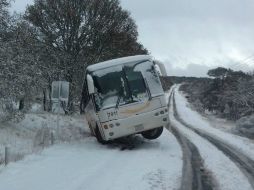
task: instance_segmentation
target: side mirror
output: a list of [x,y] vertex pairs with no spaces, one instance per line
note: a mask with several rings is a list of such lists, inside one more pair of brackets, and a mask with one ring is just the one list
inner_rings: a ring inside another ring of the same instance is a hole
[[161,76],[167,76],[167,72],[164,64],[158,61],[154,61],[155,69],[159,74]]
[[94,94],[95,92],[94,82],[92,76],[88,74],[87,77],[87,83],[89,94]]

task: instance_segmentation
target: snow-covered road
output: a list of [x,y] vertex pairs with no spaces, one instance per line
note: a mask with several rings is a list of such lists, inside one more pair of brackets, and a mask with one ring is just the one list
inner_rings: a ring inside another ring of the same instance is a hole
[[247,139],[218,130],[209,125],[203,117],[191,109],[183,94],[179,92],[178,88],[177,86],[170,97],[170,109],[169,111],[172,128],[188,139],[198,150],[204,161],[205,169],[210,172],[213,179],[214,187],[220,189],[228,189],[232,190],[245,189],[253,189],[254,169],[252,152],[247,152],[253,150],[253,143]]
[[44,151],[38,155],[32,155],[16,163],[12,163],[0,171],[0,190],[94,190],[123,190],[134,189],[138,190],[161,189],[177,189],[180,185],[180,181],[182,170],[182,156],[181,149],[173,135],[165,129],[163,135],[158,139],[154,141],[146,141],[139,136],[135,137],[136,147],[132,150],[126,150],[122,151],[117,147],[108,145],[104,146],[97,143],[94,137],[89,137],[82,141],[77,143],[56,145]]
[[249,156],[250,157],[254,158],[254,146],[253,142],[249,139],[223,131],[223,130],[224,129],[220,130],[214,127],[204,118],[198,113],[190,108],[191,107],[186,99],[182,93],[178,90],[179,85],[175,90],[175,94],[176,108],[181,118],[186,122],[190,124],[195,128],[203,131],[221,140],[225,141],[238,149],[243,153]]
[[99,145],[94,137],[87,136],[82,140],[64,144],[55,145],[37,154],[28,156],[24,160],[10,164],[4,168],[0,168],[0,190],[108,190],[174,190],[178,189],[185,190],[194,190],[198,189],[203,190],[217,189],[222,190],[250,190],[254,188],[254,143],[248,139],[232,134],[216,128],[198,113],[190,108],[191,107],[183,94],[179,91],[176,85],[167,95],[169,102],[169,113],[172,133],[165,129],[162,136],[155,140],[151,141],[145,140],[141,136],[137,135],[131,138],[135,146],[133,150],[121,150],[121,146],[115,144]]

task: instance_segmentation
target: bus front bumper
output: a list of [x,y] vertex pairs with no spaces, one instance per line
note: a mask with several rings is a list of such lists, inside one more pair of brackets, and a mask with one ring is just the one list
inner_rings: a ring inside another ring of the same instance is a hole
[[102,136],[106,141],[111,140],[122,137],[143,132],[144,131],[159,127],[167,127],[169,124],[169,117],[168,110],[167,106],[156,110],[140,114],[129,117],[108,122],[101,123],[100,131]]

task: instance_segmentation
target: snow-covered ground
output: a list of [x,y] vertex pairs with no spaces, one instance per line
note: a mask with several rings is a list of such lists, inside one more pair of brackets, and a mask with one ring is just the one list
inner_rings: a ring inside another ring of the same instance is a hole
[[190,108],[191,107],[186,99],[183,94],[179,91],[177,86],[175,91],[175,95],[176,107],[178,111],[180,116],[182,119],[193,127],[204,131],[229,144],[234,146],[234,147],[239,149],[242,152],[247,155],[251,158],[254,158],[254,146],[253,142],[249,139],[220,130],[219,128],[213,127],[213,126],[212,122],[207,122],[207,119],[203,117],[198,113]]
[[[24,119],[20,122],[16,123],[12,122],[4,123],[0,123],[0,166],[4,159],[4,150],[7,145],[10,151],[10,161],[14,161],[22,159],[24,156],[35,152],[39,149],[50,144],[50,137],[49,133],[51,132],[54,134],[54,138],[56,139],[57,123],[57,115],[46,113],[32,113],[26,114]],[[89,131],[84,128],[86,124],[85,120],[79,116],[60,116],[58,141],[69,141],[78,140],[84,138],[84,136],[88,136]]]
[[[204,160],[204,165],[212,174],[217,183],[218,189],[229,190],[238,190],[240,189],[251,190],[252,188],[247,179],[240,170],[234,163],[230,161],[230,159],[213,145],[209,142],[192,131],[184,126],[179,122],[175,119],[174,114],[173,106],[170,106],[169,113],[172,126],[176,128],[194,144],[198,149],[201,155]],[[196,125],[195,118],[193,118],[192,124]],[[173,105],[173,98],[171,98],[171,105]]]
[[[5,167],[0,167],[0,189],[13,190],[80,190],[87,189],[91,190],[95,189],[112,190],[154,190],[179,189],[184,181],[190,179],[182,179],[183,157],[182,149],[175,137],[169,131],[165,129],[161,137],[153,141],[145,140],[139,134],[132,138],[135,148],[131,150],[123,150],[116,144],[101,145],[97,142],[95,137],[90,136],[89,130],[87,124],[82,116],[61,116],[58,143],[34,154],[27,156],[19,162],[13,162]],[[169,112],[171,124],[197,148],[201,157],[204,161],[203,165],[206,171],[211,172],[211,177],[215,180],[212,185],[217,189],[226,190],[236,190],[240,189],[249,190],[253,188],[245,175],[239,166],[228,157],[224,152],[220,150],[214,145],[188,128],[175,117],[173,106],[173,98],[171,98]],[[56,115],[41,113],[27,114],[25,119],[20,123],[7,126],[2,125],[0,128],[0,146],[4,147],[7,144],[12,147],[16,147],[16,150],[23,148],[27,149],[30,145],[33,149],[35,144],[40,144],[41,138],[44,129],[48,129],[56,134]],[[210,119],[205,118],[191,108],[183,94],[176,87],[175,94],[176,107],[180,118],[191,126],[223,141],[239,150],[250,158],[254,158],[254,145],[251,140],[232,134],[224,129],[223,130]],[[166,95],[167,100],[170,96],[172,88]]]
[[207,114],[206,114],[204,119],[206,119],[210,124],[212,126],[221,130],[226,131],[224,132],[234,133],[236,128],[236,123],[223,118],[219,118],[212,114],[211,115]]
[[152,141],[147,141],[137,135],[136,139],[140,142],[135,149],[122,151],[119,148],[108,145],[104,146],[97,143],[94,137],[86,137],[83,141],[72,143],[59,144],[45,150],[39,154],[29,156],[23,160],[16,163],[12,163],[0,171],[0,189],[13,190],[75,190],[92,189],[96,190],[100,189],[109,190],[135,189],[139,190],[160,189],[178,189],[180,182],[182,166],[182,156],[181,149],[173,135],[166,130],[159,139]]

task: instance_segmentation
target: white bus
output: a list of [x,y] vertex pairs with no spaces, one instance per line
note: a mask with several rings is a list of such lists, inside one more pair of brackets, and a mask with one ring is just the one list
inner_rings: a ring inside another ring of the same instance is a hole
[[155,68],[155,63],[149,55],[139,55],[138,56],[134,56],[116,59],[95,64],[87,67],[86,72],[84,87],[89,98],[85,107],[85,115],[91,131],[93,135],[97,138],[98,142],[103,143],[118,138],[134,134],[140,134],[147,139],[156,139],[161,135],[163,128],[169,124],[168,110],[164,93],[158,74]]

